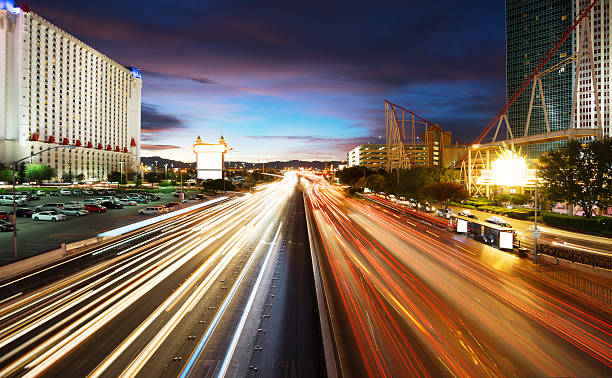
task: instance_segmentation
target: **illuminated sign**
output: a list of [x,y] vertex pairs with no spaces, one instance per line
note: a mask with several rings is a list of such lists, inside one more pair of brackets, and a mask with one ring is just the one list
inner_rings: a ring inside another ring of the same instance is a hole
[[462,219],[457,219],[457,232],[460,233],[466,233],[468,232],[467,223],[468,223],[466,220]]
[[10,13],[17,14],[21,13],[21,8],[19,7],[15,7],[14,5],[14,1],[10,0],[0,0],[0,9],[4,9],[10,12]]
[[134,67],[132,67],[130,68],[132,76],[136,78],[141,78],[141,74],[140,70]]
[[506,232],[500,231],[499,245],[500,249],[513,249],[513,232]]
[[214,144],[196,143],[193,150],[196,154],[196,159],[197,179],[222,179],[223,155],[226,151],[227,147],[221,144]]

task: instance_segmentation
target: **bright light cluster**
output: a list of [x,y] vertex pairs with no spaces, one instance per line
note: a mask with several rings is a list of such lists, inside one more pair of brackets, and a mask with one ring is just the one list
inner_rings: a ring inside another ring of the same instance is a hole
[[525,158],[510,150],[504,150],[500,152],[498,159],[492,162],[492,173],[491,178],[494,184],[502,186],[522,186],[526,185],[529,179],[529,174]]

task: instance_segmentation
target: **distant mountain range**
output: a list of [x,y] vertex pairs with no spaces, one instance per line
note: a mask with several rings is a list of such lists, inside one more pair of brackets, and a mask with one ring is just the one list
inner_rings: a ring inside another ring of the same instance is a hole
[[[289,161],[272,161],[264,163],[266,168],[282,169],[289,168],[306,168],[323,169],[332,165],[336,167],[340,164],[345,164],[345,162],[337,161],[313,161],[291,160]],[[165,164],[168,164],[168,168],[195,168],[195,163],[190,163],[157,157],[141,157],[141,162],[147,166],[157,166],[159,168],[163,168]],[[236,168],[243,167],[247,169],[256,168],[261,168],[262,164],[236,161],[229,161],[225,163],[226,168]]]

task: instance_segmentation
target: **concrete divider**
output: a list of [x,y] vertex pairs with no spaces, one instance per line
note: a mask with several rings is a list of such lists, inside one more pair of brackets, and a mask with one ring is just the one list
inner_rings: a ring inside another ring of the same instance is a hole
[[22,275],[33,270],[52,265],[71,257],[78,255],[89,247],[104,243],[114,237],[94,237],[71,243],[61,243],[60,248],[34,256],[6,265],[0,267],[0,282],[5,281],[11,278]]
[[331,326],[331,320],[329,315],[328,302],[322,280],[318,257],[313,237],[313,231],[311,216],[305,192],[304,191],[303,196],[308,233],[315,286],[317,300],[317,304],[322,335],[327,375],[330,378],[336,378],[340,375],[338,369],[339,363],[338,353],[336,349],[333,334],[333,330]]

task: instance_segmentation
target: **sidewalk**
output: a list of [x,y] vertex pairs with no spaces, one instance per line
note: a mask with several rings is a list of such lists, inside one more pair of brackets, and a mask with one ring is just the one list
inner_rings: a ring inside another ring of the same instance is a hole
[[[580,247],[584,247],[608,254],[612,256],[612,239],[604,237],[600,237],[586,234],[569,231],[552,227],[538,222],[538,228],[541,233],[540,242],[562,242],[569,243],[573,246]],[[532,232],[534,225],[534,221],[519,220],[495,214],[473,209],[468,209],[481,220],[485,220],[493,216],[497,216],[504,219],[514,227],[520,234],[521,242],[525,242],[530,245],[533,245],[533,239]],[[455,214],[463,209],[462,207],[452,206],[448,206],[454,210]]]

